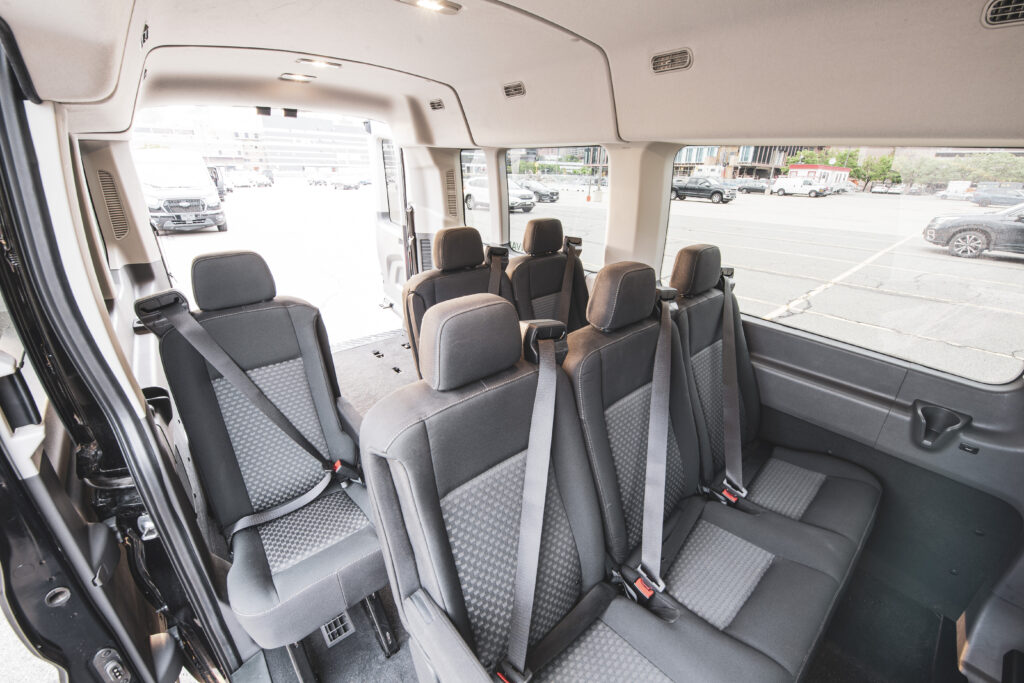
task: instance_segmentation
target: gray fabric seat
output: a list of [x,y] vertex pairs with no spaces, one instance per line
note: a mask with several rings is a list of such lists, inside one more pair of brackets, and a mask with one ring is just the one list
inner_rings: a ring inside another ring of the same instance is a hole
[[[296,642],[387,583],[377,537],[367,515],[368,501],[364,487],[354,482],[345,488],[334,482],[315,501],[283,517],[240,531],[231,540],[232,564],[227,576],[227,598],[240,623],[261,647],[272,648]],[[336,408],[339,389],[320,312],[303,301],[276,296],[275,282],[263,259],[250,251],[199,256],[192,264],[192,279],[198,311],[195,318],[305,437],[328,458],[356,466],[358,456],[354,441],[342,429]],[[324,476],[323,464],[296,444],[211,367],[176,330],[171,329],[160,340],[161,357],[215,521],[223,529],[247,515],[277,506],[312,489]]]
[[[442,229],[435,234],[432,250],[434,269],[419,273],[407,280],[402,292],[402,309],[404,325],[418,369],[419,365],[420,325],[425,312],[434,305],[454,298],[472,294],[489,292],[490,278],[490,253],[486,254],[478,230],[468,227]],[[512,284],[503,271],[500,277],[499,295],[513,302]]]
[[[679,331],[673,329],[669,449],[666,468],[665,521],[661,575],[667,586],[662,598],[680,611],[671,628],[686,635],[671,646],[706,669],[692,680],[794,680],[801,675],[862,546],[866,529],[858,540],[754,507],[728,507],[701,494],[705,476]],[[562,366],[572,379],[591,467],[597,486],[610,559],[627,575],[640,561],[650,388],[659,323],[652,315],[656,301],[655,271],[644,264],[627,262],[608,265],[597,276],[587,312],[590,325],[569,335],[569,352]]]
[[[523,249],[526,254],[511,258],[507,271],[512,287],[516,307],[521,320],[548,319],[557,319],[558,306],[568,255],[563,249],[564,238],[561,221],[551,218],[539,218],[528,221],[524,234]],[[574,255],[575,263],[573,274],[568,320],[564,321],[569,332],[586,325],[585,312],[589,296],[585,281],[585,273],[580,259]]]
[[[538,373],[536,366],[523,359],[518,318],[513,304],[489,293],[443,302],[429,309],[423,319],[421,356],[423,380],[397,390],[368,411],[360,433],[366,473],[381,531],[386,560],[403,621],[409,628],[420,680],[434,680],[446,659],[468,647],[474,660],[457,670],[459,680],[487,680],[505,655],[510,626],[525,460]],[[605,553],[599,509],[568,376],[557,372],[552,457],[544,516],[537,589],[529,640],[534,647],[558,630],[578,627],[582,632],[535,673],[539,680],[681,680],[709,663],[694,662],[692,670],[680,651],[687,649],[685,633],[623,597],[617,597],[605,580]],[[443,623],[431,622],[429,633],[453,631],[455,640],[442,647],[417,636],[414,596],[424,594],[440,608]],[[584,597],[607,591],[607,600],[582,623],[570,613]]]
[[[874,516],[881,490],[876,478],[855,465],[824,454],[775,447],[758,439],[760,407],[756,380],[740,322],[738,305],[734,305],[738,375],[741,394],[741,420],[744,450],[743,478],[749,492],[747,501],[769,511],[841,534],[855,543],[862,541]],[[703,463],[713,482],[720,481],[724,465],[722,406],[722,332],[723,292],[720,287],[721,261],[719,249],[712,245],[699,244],[687,247],[677,252],[670,284],[679,292],[677,322],[680,333]]]

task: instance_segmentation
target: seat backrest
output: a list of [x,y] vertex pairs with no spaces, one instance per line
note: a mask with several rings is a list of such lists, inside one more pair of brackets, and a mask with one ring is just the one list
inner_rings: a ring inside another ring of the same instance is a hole
[[[516,306],[521,320],[556,319],[568,255],[563,250],[564,237],[561,222],[553,218],[539,218],[528,221],[524,235],[523,248],[526,254],[512,258],[507,271],[511,284]],[[569,333],[586,325],[586,309],[589,297],[585,281],[585,273],[579,257],[575,256],[568,321],[564,321]]]
[[[422,322],[422,380],[398,389],[375,405],[365,417],[360,434],[365,470],[379,519],[378,524],[398,603],[422,587],[449,616],[486,668],[493,670],[506,653],[510,623],[526,457],[538,367],[521,358],[522,340],[514,305],[492,294],[479,294],[441,303],[428,310]],[[538,642],[604,575],[604,550],[596,499],[567,375],[558,371],[552,451],[530,642]]]
[[[647,453],[647,438],[655,351],[659,334],[659,322],[654,313],[657,298],[655,270],[640,262],[621,262],[606,266],[599,272],[587,310],[589,325],[568,335],[569,352],[562,366],[570,375],[604,517],[606,540],[612,559],[621,564],[641,541]],[[672,372],[665,503],[667,512],[683,498],[697,491],[700,481],[696,435],[682,368],[678,332],[672,332]]]
[[[678,292],[676,321],[679,331],[692,403],[694,407],[703,465],[710,477],[724,468],[723,388],[722,365],[722,330],[723,298],[720,251],[715,245],[697,244],[682,249],[677,253],[669,284]],[[744,445],[757,438],[760,407],[757,384],[742,328],[738,305],[734,305],[738,375],[741,398],[740,413]]]
[[[193,290],[198,311],[194,317],[307,439],[328,458],[356,465],[357,454],[354,442],[342,429],[336,407],[339,390],[326,334],[318,309],[301,300],[276,296],[275,281],[262,257],[250,251],[199,256],[192,263]],[[222,527],[233,523],[243,516],[278,505],[311,489],[323,476],[323,465],[287,436],[214,369],[176,330],[171,329],[160,339],[160,352],[165,372],[214,515]]]
[[[403,288],[402,303],[404,325],[419,370],[419,335],[422,318],[427,310],[438,303],[466,295],[489,292],[490,266],[485,254],[480,236],[476,229],[468,227],[442,229],[436,233],[432,248],[434,269],[417,274],[408,280]],[[513,302],[511,282],[503,272],[500,279],[500,296]]]

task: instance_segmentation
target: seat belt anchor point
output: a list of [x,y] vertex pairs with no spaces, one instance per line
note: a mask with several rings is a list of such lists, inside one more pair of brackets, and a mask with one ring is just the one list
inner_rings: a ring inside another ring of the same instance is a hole
[[721,494],[727,504],[734,504],[747,497],[748,493],[747,489],[740,485],[736,485],[727,477],[723,479]]
[[500,681],[504,683],[529,683],[532,678],[532,672],[528,668],[523,671],[520,671],[506,659],[502,663],[495,672]]
[[649,575],[644,569],[641,563],[636,569],[639,575],[633,583],[634,587],[647,599],[652,598],[655,593],[660,593],[664,592],[666,586],[663,580],[659,577],[656,581],[651,579]]

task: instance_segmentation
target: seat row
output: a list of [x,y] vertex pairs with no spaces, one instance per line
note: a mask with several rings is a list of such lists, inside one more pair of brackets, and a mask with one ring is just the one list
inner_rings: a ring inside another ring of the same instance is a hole
[[[538,370],[537,330],[558,323],[521,324],[515,304],[496,294],[481,293],[436,303],[423,312],[419,336],[420,380],[389,395],[369,411],[360,430],[361,450],[385,561],[421,679],[594,680],[792,681],[804,670],[869,533],[882,490],[867,471],[827,455],[779,448],[758,438],[760,402],[735,302],[716,247],[698,244],[679,252],[671,280],[675,292],[659,292],[654,269],[636,262],[611,263],[598,274],[586,308],[586,323],[556,344],[560,369]],[[549,466],[541,507],[522,503],[530,494],[528,463],[537,450],[535,401],[546,395],[554,401]],[[530,561],[531,520],[540,530],[534,585],[523,612],[523,563]],[[660,471],[648,442],[660,424],[666,431]],[[518,666],[513,644],[526,638],[524,665]],[[662,530],[654,540],[649,532],[652,518]],[[732,378],[723,357],[736,360]]]

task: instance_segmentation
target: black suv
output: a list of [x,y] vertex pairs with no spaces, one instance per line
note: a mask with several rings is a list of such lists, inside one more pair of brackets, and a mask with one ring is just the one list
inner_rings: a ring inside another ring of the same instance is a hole
[[990,250],[1024,253],[1024,202],[1003,210],[977,215],[940,216],[932,219],[923,232],[924,239],[931,243],[947,247],[951,255],[966,258],[977,258],[983,251]]
[[736,195],[735,189],[728,187],[718,180],[712,178],[698,177],[696,178],[689,178],[682,182],[673,182],[671,189],[671,198],[682,200],[688,197],[709,199],[713,203],[727,203],[735,199]]

